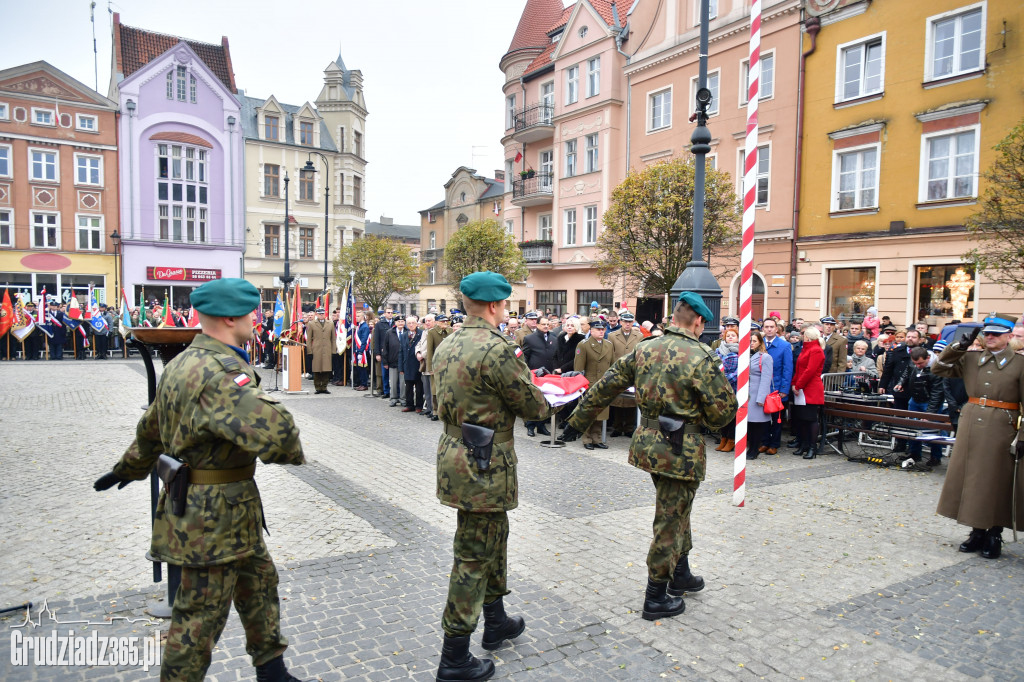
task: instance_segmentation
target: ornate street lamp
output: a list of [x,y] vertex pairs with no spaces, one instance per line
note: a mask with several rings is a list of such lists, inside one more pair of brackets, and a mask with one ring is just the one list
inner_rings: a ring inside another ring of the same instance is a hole
[[308,157],[307,162],[300,172],[305,177],[312,178],[312,175],[318,172],[311,159],[311,155],[315,154],[320,158],[324,165],[325,169],[325,175],[324,184],[325,188],[324,197],[324,276],[323,291],[326,296],[328,289],[328,282],[329,212],[329,164],[326,156],[319,152],[311,151]]

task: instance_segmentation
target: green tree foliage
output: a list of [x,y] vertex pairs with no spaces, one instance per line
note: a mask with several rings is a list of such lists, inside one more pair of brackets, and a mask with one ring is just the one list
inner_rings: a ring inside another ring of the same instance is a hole
[[349,273],[354,272],[355,293],[369,305],[371,310],[378,310],[392,294],[414,293],[418,291],[419,267],[408,246],[393,240],[373,235],[369,235],[355,240],[341,250],[334,261],[334,281],[341,288],[346,287],[349,280]]
[[[693,204],[695,165],[690,159],[680,158],[631,171],[612,194],[612,204],[604,216],[604,228],[598,240],[599,254],[597,269],[600,278],[607,286],[622,281],[629,292],[635,293],[642,288],[647,297],[667,294],[692,257],[693,231]],[[720,276],[734,272],[738,261],[741,214],[729,173],[707,168],[706,180],[704,239],[705,258],[710,253],[713,271]]]
[[1017,292],[1024,292],[1024,191],[1024,121],[1022,121],[994,148],[999,155],[987,172],[982,175],[988,184],[979,201],[979,211],[969,218],[966,225],[969,234],[977,246],[964,255],[965,260],[974,264],[979,272],[984,272],[993,280]]
[[520,282],[526,279],[528,271],[524,257],[513,236],[506,231],[497,220],[488,219],[470,222],[458,229],[445,245],[444,256],[444,265],[452,292],[458,301],[462,295],[458,290],[459,283],[463,277],[473,272],[487,270],[498,272],[511,282]]

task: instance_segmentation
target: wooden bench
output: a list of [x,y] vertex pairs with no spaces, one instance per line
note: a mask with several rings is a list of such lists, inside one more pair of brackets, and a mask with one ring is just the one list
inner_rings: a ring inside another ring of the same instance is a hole
[[[948,414],[918,412],[847,402],[825,402],[824,413],[826,424],[831,417],[838,429],[838,450],[843,453],[844,432],[854,432],[899,439],[920,441],[926,443],[935,441],[934,433],[929,437],[921,432],[949,432],[953,431],[951,419]],[[949,440],[944,438],[940,443],[948,444]],[[883,428],[865,425],[865,424],[879,425]]]

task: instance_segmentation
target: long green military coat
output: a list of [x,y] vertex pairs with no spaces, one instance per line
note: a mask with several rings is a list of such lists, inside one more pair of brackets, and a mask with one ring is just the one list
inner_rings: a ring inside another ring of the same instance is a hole
[[437,348],[451,332],[450,327],[441,327],[438,323],[427,332],[426,343],[426,351],[424,359],[425,363],[425,370],[423,373],[429,375],[433,374],[433,357]]
[[315,372],[329,372],[333,369],[331,356],[336,347],[333,320],[313,320],[306,327],[306,333],[308,349],[312,356],[312,366],[308,371]]
[[[734,419],[737,407],[736,397],[715,354],[688,330],[670,326],[663,336],[647,339],[638,344],[633,352],[618,359],[604,377],[588,390],[569,419],[569,425],[583,433],[601,410],[630,385],[635,385],[637,402],[643,416],[656,419],[660,415],[673,415],[683,418],[687,424],[703,424],[713,431],[719,430]],[[706,469],[704,440],[700,433],[685,433],[681,456],[674,455],[670,444],[659,429],[639,424],[630,444],[629,463],[642,470],[684,480],[703,481]]]
[[[542,420],[550,416],[550,408],[539,388],[533,385],[530,371],[521,357],[522,352],[495,327],[479,317],[467,317],[461,330],[448,336],[438,347],[432,358],[437,401],[435,411],[446,425],[460,426],[466,422],[493,429],[496,434],[511,434],[517,416],[527,420]],[[460,439],[443,432],[438,445],[437,460],[437,495],[442,504],[471,512],[499,512],[513,509],[518,505],[517,461],[513,439],[494,443],[489,470],[480,472]]]
[[[630,335],[626,335],[623,327],[605,336],[612,344],[615,359],[632,352],[644,337],[641,331],[635,325],[630,331]],[[610,404],[615,407],[619,407],[636,408],[635,398],[631,396],[619,396]]]
[[[575,371],[583,372],[591,387],[595,385],[610,367],[615,358],[612,342],[605,339],[597,339],[592,336],[578,343],[576,348],[573,367]],[[609,411],[606,407],[593,418],[598,421],[608,420]]]
[[[1010,453],[1010,444],[1016,435],[1024,438],[1024,427],[1018,428],[1019,409],[1015,411],[966,403],[962,408],[954,445],[936,512],[973,528],[1012,527],[1012,500],[1014,460]],[[944,377],[962,377],[968,396],[1018,404],[1024,402],[1024,356],[1015,353],[1008,347],[995,355],[989,351],[969,352],[955,344],[946,347],[932,367],[933,375]],[[1017,529],[1024,530],[1024,466],[1017,466]]]
[[[135,440],[112,471],[124,480],[141,480],[148,476],[162,452],[180,459],[194,469],[234,469],[252,464],[258,456],[264,463],[301,464],[305,462],[298,430],[289,412],[281,404],[258,388],[255,372],[230,346],[201,333],[184,352],[167,364],[158,386],[156,398],[139,421]],[[174,516],[165,490],[160,493],[150,552],[155,559],[172,564],[194,567],[226,564],[253,555],[259,547],[266,553],[262,534],[263,512],[259,492],[254,479],[224,484],[190,486],[184,516]]]

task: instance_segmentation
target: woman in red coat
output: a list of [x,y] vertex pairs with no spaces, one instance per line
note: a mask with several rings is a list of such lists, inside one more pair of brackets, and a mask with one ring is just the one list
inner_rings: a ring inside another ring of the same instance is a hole
[[[803,340],[802,349],[795,366],[791,387],[794,398],[792,409],[792,418],[802,447],[793,454],[802,455],[804,459],[813,459],[818,453],[819,424],[824,398],[824,390],[821,375],[825,359],[820,333],[816,327],[809,326],[803,330]],[[797,400],[806,404],[796,404]]]

